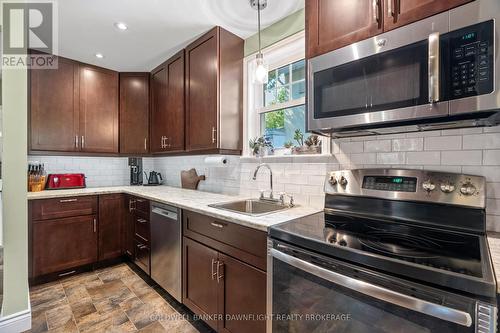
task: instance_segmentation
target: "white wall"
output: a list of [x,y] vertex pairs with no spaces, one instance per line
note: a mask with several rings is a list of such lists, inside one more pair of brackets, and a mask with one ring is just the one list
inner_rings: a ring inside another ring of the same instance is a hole
[[[500,126],[492,128],[480,128],[414,133],[333,140],[331,156],[311,157],[296,156],[267,158],[263,160],[271,165],[274,176],[274,192],[285,192],[293,194],[297,203],[322,208],[324,199],[323,184],[326,173],[333,170],[368,167],[412,168],[417,169],[437,170],[485,176],[487,181],[487,221],[489,230],[500,231]],[[237,156],[229,156],[228,167],[208,167],[204,162],[205,156],[176,156],[170,157],[144,158],[144,169],[148,172],[153,169],[162,173],[168,185],[180,187],[180,171],[196,167],[198,174],[206,174],[207,180],[200,183],[200,190],[235,195],[258,196],[260,189],[269,189],[269,178],[267,170],[261,169],[256,182],[252,180],[253,172],[260,161],[253,158],[241,158]],[[31,156],[29,160],[36,160],[46,163],[49,172],[84,172],[87,176],[88,187],[129,184],[127,158],[67,157],[40,157]]]

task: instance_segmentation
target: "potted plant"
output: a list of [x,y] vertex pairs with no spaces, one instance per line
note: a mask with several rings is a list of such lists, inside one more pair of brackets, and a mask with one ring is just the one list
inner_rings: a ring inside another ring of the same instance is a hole
[[292,150],[292,149],[294,145],[292,141],[286,141],[283,146],[288,150],[285,153],[286,155],[291,154]]
[[311,135],[304,141],[304,135],[300,129],[296,129],[294,136],[294,140],[298,143],[298,146],[293,148],[292,154],[321,154],[321,141],[317,135]]
[[257,157],[261,157],[274,154],[274,148],[272,143],[269,139],[269,138],[265,136],[260,137],[249,140],[249,146],[252,151],[253,155]]

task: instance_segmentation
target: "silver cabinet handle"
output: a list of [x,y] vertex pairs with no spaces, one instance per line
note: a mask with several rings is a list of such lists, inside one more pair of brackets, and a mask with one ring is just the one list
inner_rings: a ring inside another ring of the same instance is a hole
[[308,262],[289,255],[275,249],[270,249],[271,255],[275,258],[290,265],[308,273],[344,287],[380,300],[408,309],[460,325],[468,327],[472,326],[472,320],[469,313],[419,299],[415,297],[402,294],[392,290],[334,272]]
[[144,141],[144,150],[147,151],[147,139],[145,136]]
[[217,274],[214,266],[217,262],[215,259],[212,259],[211,262],[211,279],[214,280]]
[[75,135],[75,148],[79,149],[78,148],[78,135]]
[[224,265],[224,263],[220,261],[217,261],[217,267],[216,271],[217,277],[217,283],[218,283],[224,278],[224,274],[223,273],[221,274],[219,273],[223,271],[222,269]]
[[81,148],[83,149],[85,145],[85,138],[82,134],[81,139]]
[[135,208],[136,200],[133,199],[129,199],[129,212],[132,212]]
[[147,223],[147,220],[140,218],[138,218],[137,221],[138,222],[142,224]]
[[77,271],[75,270],[70,271],[65,273],[58,274],[59,277],[62,277],[73,274]]
[[62,199],[58,201],[61,203],[77,202],[79,200],[75,198],[71,198],[73,199]]
[[93,232],[96,233],[97,231],[97,221],[95,217],[93,220]]
[[216,128],[214,127],[212,127],[212,143],[216,143]]
[[161,139],[161,147],[162,149],[165,148],[164,138],[166,137],[162,136]]
[[438,31],[434,33],[430,34],[428,40],[429,44],[428,53],[428,70],[429,92],[429,102],[432,103],[438,102],[440,99],[439,93],[440,87],[439,67],[440,57],[440,35]]
[[213,226],[221,229],[224,228],[224,225],[219,223],[211,222],[210,224]]

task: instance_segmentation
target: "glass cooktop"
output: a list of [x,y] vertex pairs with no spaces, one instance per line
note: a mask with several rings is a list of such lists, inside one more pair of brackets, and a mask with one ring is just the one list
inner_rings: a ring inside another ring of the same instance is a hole
[[301,219],[279,225],[272,228],[281,232],[295,234],[310,240],[332,246],[332,252],[337,248],[343,248],[357,251],[380,258],[389,258],[424,266],[429,268],[482,278],[481,251],[480,240],[479,236],[454,232],[448,232],[429,228],[379,220],[373,218],[361,217],[351,215],[318,213]]

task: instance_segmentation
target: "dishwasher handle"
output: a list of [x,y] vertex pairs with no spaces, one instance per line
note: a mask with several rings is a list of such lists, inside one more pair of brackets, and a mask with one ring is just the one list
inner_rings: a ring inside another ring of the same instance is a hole
[[151,211],[151,212],[155,214],[160,215],[169,219],[176,220],[177,222],[178,216],[178,212],[176,211],[167,210],[159,207],[153,207]]

